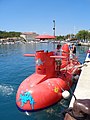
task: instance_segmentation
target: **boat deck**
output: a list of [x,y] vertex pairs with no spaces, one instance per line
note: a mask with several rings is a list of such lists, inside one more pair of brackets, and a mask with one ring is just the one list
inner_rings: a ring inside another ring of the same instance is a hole
[[[84,65],[85,64],[87,65],[83,67],[82,66],[82,70],[77,84],[76,88],[74,92],[74,96],[75,95],[77,99],[90,99],[90,58],[88,57],[90,53],[88,53],[86,57]],[[75,100],[73,96],[70,103],[70,106],[68,107],[73,107],[74,100]]]

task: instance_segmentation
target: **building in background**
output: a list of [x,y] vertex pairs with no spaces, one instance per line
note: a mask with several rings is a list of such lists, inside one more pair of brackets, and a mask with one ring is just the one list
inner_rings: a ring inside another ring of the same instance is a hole
[[25,32],[23,33],[19,36],[25,39],[25,40],[30,41],[36,40],[36,38],[35,40],[36,36],[40,35],[34,32]]

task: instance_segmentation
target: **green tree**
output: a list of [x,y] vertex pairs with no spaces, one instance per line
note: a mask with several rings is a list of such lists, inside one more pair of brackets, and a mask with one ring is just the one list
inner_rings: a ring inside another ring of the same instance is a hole
[[13,37],[20,37],[21,32],[16,32],[12,31],[12,32],[0,31],[0,38],[4,38]]
[[58,36],[55,38],[58,40],[64,40],[64,36],[60,36],[62,35]]
[[76,35],[77,39],[83,40],[81,39],[86,40],[90,38],[90,37],[89,33],[90,34],[88,31],[84,30],[80,30]]

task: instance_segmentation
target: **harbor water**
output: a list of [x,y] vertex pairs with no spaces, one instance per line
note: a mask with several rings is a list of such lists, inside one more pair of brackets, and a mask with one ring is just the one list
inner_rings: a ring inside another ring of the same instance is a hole
[[[0,120],[37,120],[63,120],[63,116],[62,111],[68,107],[69,101],[70,100],[63,100],[55,105],[50,107],[50,108],[37,112],[30,113],[29,116],[19,111],[16,106],[15,99],[17,90],[21,82],[27,77],[32,74],[35,70],[35,61],[34,57],[24,57],[23,54],[26,53],[35,53],[36,50],[40,50],[42,49],[46,51],[51,51],[56,48],[56,44],[52,43],[25,43],[27,44],[20,43],[16,43],[18,44],[0,45]],[[77,55],[80,62],[83,63],[85,59],[86,55],[86,50],[87,52],[88,48],[87,46],[77,46]]]

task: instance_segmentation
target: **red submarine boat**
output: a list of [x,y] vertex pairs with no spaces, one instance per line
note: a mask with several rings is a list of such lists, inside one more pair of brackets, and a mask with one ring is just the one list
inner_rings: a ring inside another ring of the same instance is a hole
[[[70,60],[70,53],[68,44],[64,44],[62,47],[62,56],[55,56],[53,51],[49,52],[44,52],[44,50],[36,51],[36,53],[34,54],[24,54],[24,56],[33,57],[31,56],[35,57],[36,64],[36,68],[35,73],[34,73],[25,79],[20,85],[17,91],[16,98],[16,104],[19,109],[20,110],[26,112],[31,112],[41,110],[49,107],[55,104],[61,100],[63,98],[67,99],[69,97],[70,93],[68,92],[73,84],[73,80],[76,80],[72,78],[75,76],[80,75],[80,66],[81,66],[77,59],[78,58],[73,58],[73,60]],[[57,58],[61,61],[58,67],[56,60]]]

